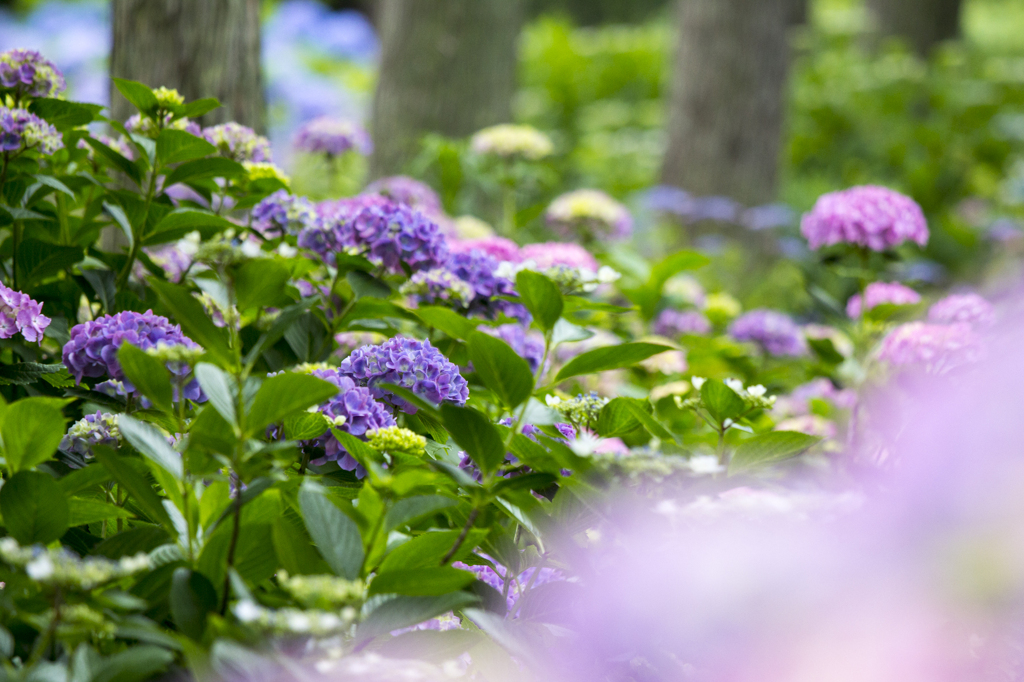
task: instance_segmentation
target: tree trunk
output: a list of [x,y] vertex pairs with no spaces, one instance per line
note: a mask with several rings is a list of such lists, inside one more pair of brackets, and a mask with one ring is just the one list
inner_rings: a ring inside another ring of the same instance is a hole
[[[206,125],[234,120],[262,132],[265,128],[265,109],[260,60],[260,0],[113,0],[113,44],[111,58],[111,76],[140,81],[152,87],[164,86],[175,88],[189,101],[206,97],[216,97],[224,105],[203,117],[202,123]],[[133,107],[111,86],[111,107],[114,119],[123,121],[133,113]]]
[[919,55],[927,56],[938,43],[960,37],[962,0],[868,0],[869,9],[881,35],[902,37]]
[[521,0],[380,0],[377,6],[377,16],[381,34],[382,57],[373,107],[373,138],[375,147],[370,173],[375,177],[397,173],[418,153],[422,135],[433,132],[451,136],[466,136],[486,126],[510,121],[516,78],[516,47],[522,20]]
[[784,92],[789,62],[787,23],[791,0],[679,0],[678,15],[679,36],[669,116],[669,141],[662,171],[662,181],[699,195],[725,195],[751,206],[771,201],[776,195],[784,106]]
[[787,19],[787,23],[791,26],[802,26],[808,23],[809,17],[809,0],[790,0]]

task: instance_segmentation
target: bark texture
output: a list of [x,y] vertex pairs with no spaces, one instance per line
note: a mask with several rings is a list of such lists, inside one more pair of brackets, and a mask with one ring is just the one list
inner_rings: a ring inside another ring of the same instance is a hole
[[880,33],[885,36],[896,36],[905,39],[914,50],[923,56],[927,56],[936,45],[943,41],[955,39],[960,37],[962,0],[868,0],[868,6]]
[[[178,89],[188,101],[206,97],[217,97],[224,106],[202,117],[205,125],[233,120],[261,131],[265,130],[265,106],[260,63],[260,0],[113,0],[113,44],[111,58],[111,76],[140,81],[152,87],[166,86]],[[133,108],[112,85],[111,92],[112,112],[115,119],[123,121],[133,113]]]
[[792,0],[680,0],[678,10],[679,41],[675,61],[669,117],[669,141],[662,171],[662,181],[699,195],[725,195],[752,206],[770,201],[776,196],[784,107],[784,93],[789,64],[787,29]]
[[376,177],[397,173],[418,153],[423,134],[434,132],[450,136],[466,136],[488,125],[509,122],[516,78],[516,46],[522,22],[521,0],[380,0],[377,6],[377,18],[382,44],[382,58],[373,107],[373,135],[375,150],[371,163],[371,174]]

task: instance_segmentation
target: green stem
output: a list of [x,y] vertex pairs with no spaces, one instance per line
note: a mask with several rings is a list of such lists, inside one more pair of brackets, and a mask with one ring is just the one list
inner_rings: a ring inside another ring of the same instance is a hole
[[469,532],[476,520],[480,511],[478,507],[474,507],[471,511],[463,528],[455,543],[442,559],[441,564],[443,566],[447,565],[456,554],[464,542]]
[[242,503],[241,500],[241,480],[239,477],[235,498],[232,532],[228,549],[226,568],[223,589],[223,594],[219,611],[222,615],[226,613],[229,598],[230,586],[230,572],[232,568],[240,531],[240,519]]
[[[117,289],[122,289],[130,276],[134,263],[137,258],[139,250],[141,247],[141,233],[132,225],[133,238],[127,261],[117,280]],[[158,172],[158,168],[154,160],[154,166],[151,173],[149,186],[147,190],[144,210],[142,214],[142,225],[144,226],[148,218],[148,212],[155,194]]]

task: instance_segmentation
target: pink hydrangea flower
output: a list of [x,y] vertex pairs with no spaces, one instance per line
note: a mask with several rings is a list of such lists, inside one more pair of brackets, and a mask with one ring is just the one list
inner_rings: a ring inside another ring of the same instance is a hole
[[[901,305],[912,305],[920,302],[921,296],[914,290],[899,283],[873,282],[866,287],[863,298],[866,302],[866,310],[870,310],[880,305],[886,304]],[[861,317],[863,307],[861,294],[856,294],[849,299],[846,309],[847,314],[852,320]]]
[[600,268],[597,261],[588,251],[578,244],[571,243],[550,242],[529,244],[521,248],[522,261],[533,261],[539,269],[544,270],[561,266],[570,268],[585,269],[595,272]]
[[33,300],[26,294],[11,289],[0,283],[0,338],[5,339],[11,338],[20,332],[28,342],[39,342],[52,319],[41,313],[42,304]]
[[923,247],[928,241],[929,233],[926,220],[920,207],[913,199],[885,187],[873,186],[863,186],[824,195],[819,198],[813,210],[802,218],[801,232],[813,249],[840,243],[846,243],[861,246],[876,251],[884,251],[910,240]]
[[878,355],[880,360],[896,366],[919,366],[932,373],[943,373],[959,366],[979,360],[982,354],[981,340],[968,324],[962,323],[948,325],[934,324],[922,322],[912,322],[901,325],[892,331],[882,342]]
[[942,324],[965,323],[977,326],[991,326],[995,321],[995,315],[993,307],[989,302],[978,294],[968,293],[950,295],[937,302],[929,309],[928,316],[929,321]]

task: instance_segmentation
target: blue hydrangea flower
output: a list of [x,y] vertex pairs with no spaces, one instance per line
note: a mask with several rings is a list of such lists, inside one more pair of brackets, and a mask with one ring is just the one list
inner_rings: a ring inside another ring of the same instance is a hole
[[729,327],[729,333],[735,340],[757,343],[767,353],[774,356],[802,356],[808,351],[805,337],[801,329],[788,315],[774,310],[758,309],[749,312],[736,319]]
[[374,397],[385,401],[404,412],[412,414],[417,411],[415,406],[393,394],[376,386],[383,383],[389,383],[406,388],[434,403],[449,402],[462,406],[468,398],[468,385],[456,366],[426,340],[418,340],[397,336],[377,345],[364,346],[355,350],[339,367],[340,373],[351,378],[359,385],[369,387]]
[[117,414],[98,412],[94,414],[88,414],[71,426],[59,445],[63,450],[85,456],[91,456],[93,447],[97,445],[103,445],[114,448],[120,447],[121,441]]
[[60,133],[51,125],[44,120],[24,109],[10,108],[0,106],[0,152],[16,152],[33,150],[49,156],[64,146]]
[[251,211],[251,227],[267,238],[274,238],[287,234],[294,235],[315,224],[317,215],[314,205],[306,198],[296,196],[282,189],[277,191],[261,200]]
[[446,303],[456,308],[465,308],[471,303],[475,296],[475,292],[471,286],[446,269],[442,268],[418,271],[400,288],[400,293],[410,296],[418,303],[425,304]]

